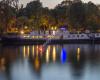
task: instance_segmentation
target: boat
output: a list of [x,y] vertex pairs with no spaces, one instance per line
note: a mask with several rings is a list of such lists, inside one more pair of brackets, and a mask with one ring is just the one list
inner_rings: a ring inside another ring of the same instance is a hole
[[30,44],[37,43],[35,44],[39,43],[43,43],[50,39],[50,43],[100,43],[100,33],[70,33],[67,31],[62,31],[64,32],[60,31],[52,31],[50,34],[49,31],[44,32],[46,33],[42,32],[39,33],[36,31],[32,32],[28,33],[30,34],[7,34],[3,36],[2,35],[1,42],[4,43],[20,43],[27,44],[25,43]]

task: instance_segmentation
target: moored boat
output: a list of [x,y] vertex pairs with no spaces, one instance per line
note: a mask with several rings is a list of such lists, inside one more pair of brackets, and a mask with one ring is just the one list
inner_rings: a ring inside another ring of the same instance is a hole
[[7,34],[3,36],[2,35],[2,40],[1,40],[4,44],[5,42],[8,43],[32,43],[30,44],[37,43],[43,43],[47,41],[45,40],[50,40],[51,43],[90,43],[95,42],[96,43],[100,43],[100,33],[88,33],[90,34],[82,33],[79,34],[75,33],[69,33],[66,31],[62,32],[57,31],[53,32],[50,34],[47,32],[45,34],[43,33],[42,32],[38,34],[37,32],[32,32],[29,34]]

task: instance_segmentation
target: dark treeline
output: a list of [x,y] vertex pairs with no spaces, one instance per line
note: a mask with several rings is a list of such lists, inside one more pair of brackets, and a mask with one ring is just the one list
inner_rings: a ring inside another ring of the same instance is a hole
[[85,3],[84,3],[80,0],[65,0],[63,1],[59,4],[53,9],[49,9],[48,7],[43,7],[42,2],[41,4],[40,0],[34,0],[30,2],[29,2],[24,8],[22,4],[19,8],[19,1],[17,0],[2,0],[0,3],[0,28],[1,32],[8,30],[11,30],[15,28],[19,30],[26,28],[30,29],[31,30],[39,30],[37,29],[45,30],[49,30],[53,28],[54,29],[58,28],[62,26],[64,26],[70,31],[83,31],[87,29],[93,31],[91,32],[99,31],[100,27],[100,11],[98,6],[91,2]]

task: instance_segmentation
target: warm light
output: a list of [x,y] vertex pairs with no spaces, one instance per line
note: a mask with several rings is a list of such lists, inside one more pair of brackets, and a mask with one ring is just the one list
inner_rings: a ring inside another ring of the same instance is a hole
[[25,45],[23,48],[23,55],[25,59],[26,56],[25,49]]
[[40,58],[36,57],[35,62],[35,68],[37,71],[40,67],[39,59]]
[[51,29],[52,30],[54,30],[53,26]]
[[24,34],[24,31],[23,30],[19,33]]
[[25,47],[24,45],[23,50],[23,54],[24,58],[29,57],[30,51],[30,50],[29,46]]
[[57,34],[55,33],[57,32],[53,31],[53,35]]
[[36,49],[36,56],[38,56],[38,52],[39,48],[37,44]]
[[25,29],[28,29],[27,25],[26,27],[25,25]]
[[78,48],[77,51],[77,59],[79,62],[80,58],[80,48]]
[[32,36],[33,40],[35,37],[36,36]]
[[5,60],[6,59],[2,58],[0,60],[0,70],[4,71],[5,69]]
[[49,63],[50,55],[50,47],[49,45],[46,51],[46,62]]
[[54,45],[53,50],[53,55],[52,53],[53,62],[57,61],[56,60],[56,47]]
[[31,36],[24,36],[24,38],[29,38]]
[[16,31],[18,31],[18,28],[16,28]]
[[5,64],[5,59],[3,57],[1,60],[1,64]]
[[30,53],[30,48],[31,47],[27,46],[27,50],[28,58]]
[[41,45],[39,48],[40,53],[41,52],[43,52],[43,47]]
[[80,52],[80,48],[77,49],[77,53],[79,56]]
[[57,28],[58,27],[55,27],[55,31]]
[[39,51],[42,57],[43,50],[44,52],[44,47],[43,46],[39,46]]
[[32,54],[34,58],[34,45],[32,48]]

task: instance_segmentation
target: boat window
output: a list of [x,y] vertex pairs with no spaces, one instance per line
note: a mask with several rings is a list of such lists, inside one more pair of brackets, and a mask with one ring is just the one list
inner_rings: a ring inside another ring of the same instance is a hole
[[72,36],[75,37],[75,35]]
[[79,35],[76,36],[79,37]]
[[96,34],[96,36],[99,36],[99,34]]
[[84,35],[81,35],[81,37],[84,37]]
[[70,38],[70,35],[67,36]]

